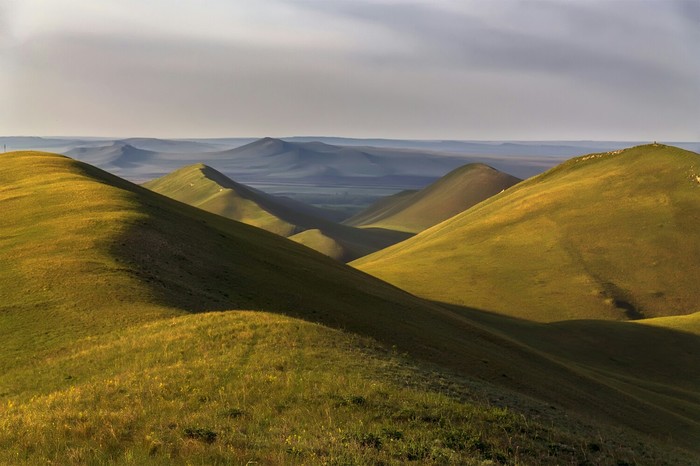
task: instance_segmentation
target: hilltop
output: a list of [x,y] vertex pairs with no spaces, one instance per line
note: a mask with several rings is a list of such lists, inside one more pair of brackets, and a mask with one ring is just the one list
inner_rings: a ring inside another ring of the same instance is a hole
[[183,167],[163,177],[144,183],[144,187],[177,200],[210,212],[264,229],[283,236],[289,236],[299,231],[302,224],[311,223],[333,214],[292,200],[272,196],[234,181],[206,164],[195,164]]
[[159,153],[154,151],[137,148],[127,142],[118,141],[104,146],[93,146],[70,149],[65,154],[71,157],[78,158],[88,155],[93,162],[109,168],[123,169],[151,163],[158,157]]
[[372,226],[417,233],[445,220],[494,195],[516,184],[521,180],[483,164],[468,164],[454,170],[422,190],[412,193],[404,191],[387,199],[382,199],[365,210],[345,221],[346,225],[367,227]]
[[358,229],[338,224],[332,221],[336,213],[310,206],[294,200],[270,195],[236,182],[209,166],[202,164],[196,164],[181,168],[161,178],[144,183],[144,187],[195,207],[272,232],[299,242],[338,260],[349,261],[396,243],[409,237],[409,234],[385,229]]
[[696,153],[657,144],[576,158],[511,188],[400,244],[359,260],[354,265],[411,292],[430,299],[482,309],[539,321],[554,321],[585,318],[623,320],[692,313],[698,310],[698,283],[700,279],[695,262],[700,253],[700,158]]
[[[5,217],[0,226],[0,388],[0,460],[12,464],[109,462],[130,463],[265,461],[351,461],[367,465],[381,460],[465,463],[482,461],[556,463],[585,461],[603,464],[638,461],[687,463],[688,455],[676,447],[697,451],[699,406],[697,374],[679,372],[669,378],[654,360],[642,376],[633,351],[622,352],[622,363],[611,373],[611,354],[603,346],[589,347],[575,331],[552,351],[543,346],[561,333],[536,324],[514,322],[466,308],[449,308],[424,301],[361,272],[273,234],[183,204],[66,157],[36,152],[7,153],[0,168],[0,205]],[[700,349],[699,339],[663,326],[638,325],[636,340],[663,344],[663,359],[694,364]],[[606,335],[622,335],[629,323],[614,323]],[[526,342],[535,331],[548,337]],[[593,325],[589,331],[601,337],[603,331]]]

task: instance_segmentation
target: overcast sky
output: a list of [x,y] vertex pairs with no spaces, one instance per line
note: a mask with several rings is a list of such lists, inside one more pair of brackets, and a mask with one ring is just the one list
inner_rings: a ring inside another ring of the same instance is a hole
[[297,0],[0,0],[0,135],[52,135],[192,137],[326,135],[427,139],[533,139],[700,140],[700,0],[519,0]]

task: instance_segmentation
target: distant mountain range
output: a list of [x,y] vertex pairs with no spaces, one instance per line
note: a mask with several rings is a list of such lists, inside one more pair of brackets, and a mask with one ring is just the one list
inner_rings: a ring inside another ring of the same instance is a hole
[[[262,181],[260,177],[271,173],[279,177],[281,168],[293,168],[292,172],[281,178],[292,179],[298,175],[305,179],[315,176],[314,182],[323,177],[323,171],[315,167],[320,158],[325,161],[330,160],[337,171],[330,171],[329,175],[354,177],[366,173],[367,169],[378,163],[383,169],[371,172],[372,177],[398,175],[405,177],[412,175],[416,176],[410,187],[422,187],[460,165],[471,162],[481,162],[521,178],[530,177],[552,167],[567,158],[588,153],[621,149],[636,144],[628,141],[483,141],[366,139],[331,137],[292,137],[280,139],[266,138],[217,138],[185,139],[132,138],[28,137],[0,137],[0,144],[8,150],[44,150],[66,154],[107,169],[117,167],[119,175],[135,181],[145,181],[165,174],[187,164],[204,163],[212,166],[239,181]],[[148,159],[139,165],[119,166],[119,150],[129,159],[138,154],[135,150],[151,151],[157,154],[143,154]],[[247,162],[259,155],[271,163],[268,171],[260,160],[256,171],[237,162]],[[676,146],[694,151],[700,151],[700,142],[672,142]],[[395,157],[405,158],[406,166],[396,167]],[[115,159],[104,155],[110,151]],[[158,166],[150,163],[157,160]],[[231,159],[241,157],[239,161]]]
[[[169,139],[145,138],[79,138],[1,137],[0,142],[9,150],[43,150],[65,154],[108,171],[133,182],[142,183],[165,175],[187,165],[202,163],[241,183],[268,193],[291,198],[319,207],[334,210],[346,218],[358,213],[380,198],[405,190],[421,190],[449,172],[468,163],[482,163],[518,178],[525,179],[543,172],[571,157],[594,152],[617,150],[631,145],[627,142],[607,141],[434,141],[383,139],[360,139],[329,137],[253,138]],[[700,150],[700,142],[677,144],[689,150]]]

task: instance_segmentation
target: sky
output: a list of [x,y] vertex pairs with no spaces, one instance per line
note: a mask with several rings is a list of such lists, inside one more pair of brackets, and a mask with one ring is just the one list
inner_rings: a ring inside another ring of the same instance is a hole
[[0,135],[202,137],[318,135],[418,139],[700,141],[700,0],[433,0],[427,1],[361,0],[0,0]]

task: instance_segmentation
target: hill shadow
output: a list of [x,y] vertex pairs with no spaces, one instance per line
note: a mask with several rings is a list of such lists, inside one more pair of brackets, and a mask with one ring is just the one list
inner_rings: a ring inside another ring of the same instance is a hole
[[[586,321],[551,324],[536,324],[484,311],[422,300],[375,278],[276,235],[196,209],[138,187],[129,187],[138,197],[143,215],[127,227],[110,248],[110,252],[149,292],[151,301],[188,312],[237,310],[259,310],[291,316],[364,335],[460,374],[474,377],[595,418],[658,436],[671,436],[676,443],[698,451],[695,440],[700,433],[700,425],[693,416],[700,413],[698,396],[699,378],[696,373],[683,382],[681,366],[699,367],[700,339],[694,335],[672,330],[626,323]],[[651,359],[652,348],[662,344],[668,346]],[[648,363],[634,362],[649,354]],[[648,369],[650,376],[644,382],[643,371]],[[669,357],[675,362],[663,367]],[[643,342],[655,342],[646,349]]]

